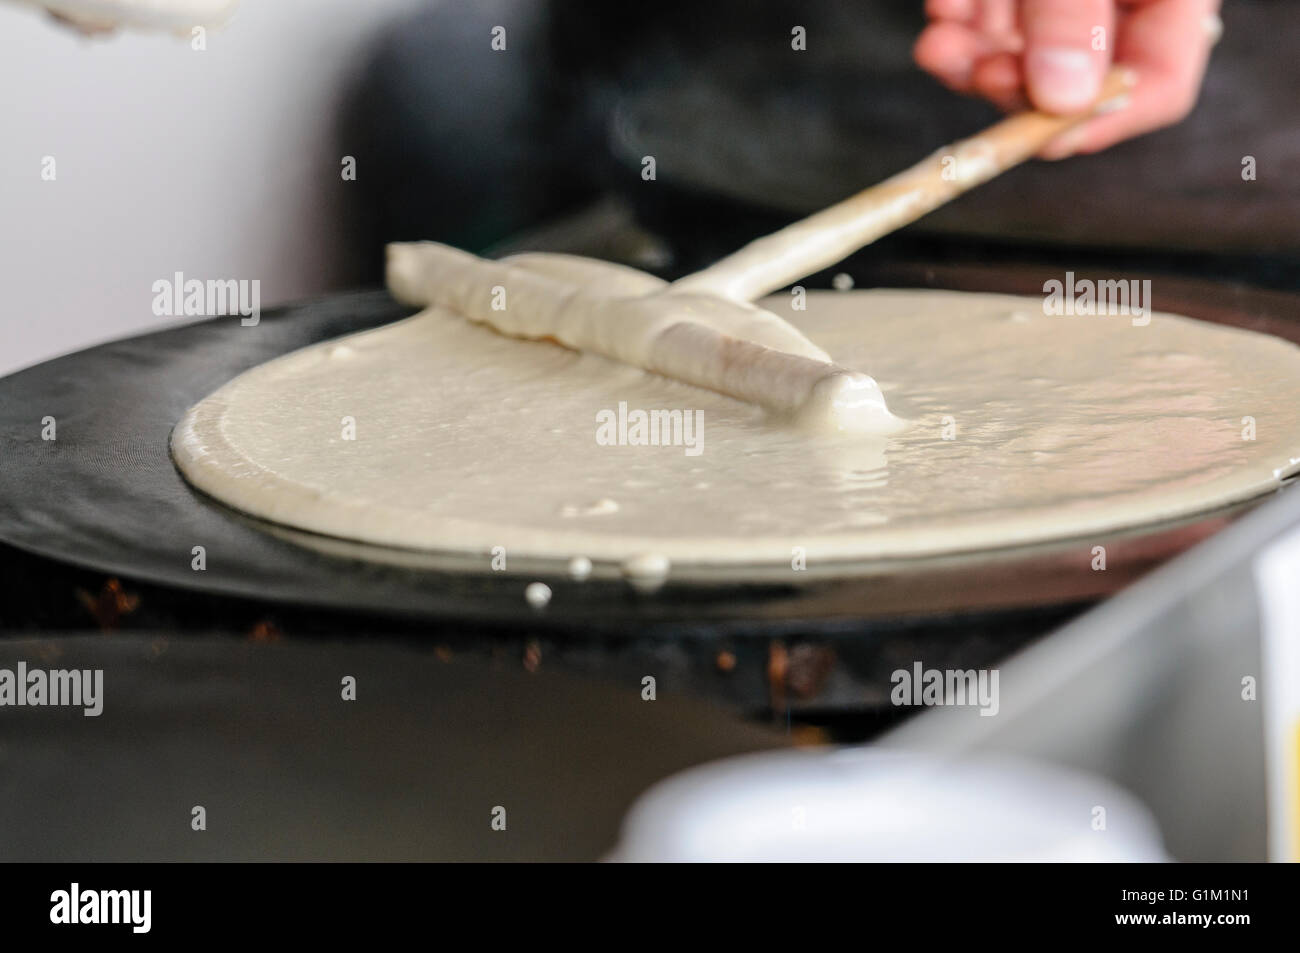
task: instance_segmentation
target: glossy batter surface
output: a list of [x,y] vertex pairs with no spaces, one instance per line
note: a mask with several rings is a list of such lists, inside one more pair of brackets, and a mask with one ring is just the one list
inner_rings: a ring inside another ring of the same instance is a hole
[[[173,457],[190,483],[239,510],[299,529],[382,545],[483,556],[500,546],[511,556],[672,564],[789,566],[799,547],[809,563],[941,554],[1092,535],[1192,514],[1268,492],[1300,462],[1300,349],[1277,338],[1157,313],[1142,327],[1123,316],[1047,316],[1040,299],[952,292],[883,290],[808,294],[806,311],[794,311],[787,295],[760,304],[791,322],[841,365],[870,371],[907,429],[888,436],[810,434],[774,425],[757,407],[591,354],[509,337],[434,308],[402,322],[298,351],[244,373],[192,409],[173,431]],[[698,433],[667,432],[668,446],[636,444],[635,411],[679,411],[702,424]]]

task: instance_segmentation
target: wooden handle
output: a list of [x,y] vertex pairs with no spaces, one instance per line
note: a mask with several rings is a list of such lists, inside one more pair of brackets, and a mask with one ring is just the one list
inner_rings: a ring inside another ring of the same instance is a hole
[[978,134],[941,149],[914,166],[835,205],[755,241],[705,269],[674,282],[669,293],[686,292],[713,294],[741,301],[751,301],[838,262],[867,244],[917,219],[954,198],[1037,154],[1049,141],[1078,124],[1121,105],[1134,82],[1131,72],[1115,67],[1106,75],[1096,105],[1084,113],[1064,117],[1030,110],[1012,116]]

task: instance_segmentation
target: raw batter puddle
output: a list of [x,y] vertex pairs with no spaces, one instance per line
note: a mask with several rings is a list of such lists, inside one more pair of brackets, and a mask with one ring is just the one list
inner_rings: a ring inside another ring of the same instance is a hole
[[[1278,338],[1158,313],[1143,327],[1123,317],[1045,315],[1041,299],[937,291],[809,293],[801,313],[782,295],[759,303],[791,323],[839,364],[872,374],[907,429],[887,435],[812,434],[774,425],[761,408],[593,354],[509,337],[436,308],[402,322],[289,354],[243,374],[191,409],[172,434],[173,458],[191,484],[238,509],[296,529],[379,545],[484,557],[500,546],[513,556],[554,560],[561,571],[573,558],[638,565],[648,577],[665,567],[789,566],[796,548],[809,563],[931,556],[1102,534],[1202,512],[1272,491],[1300,458],[1300,349]],[[697,413],[705,438],[698,456],[679,447],[600,441],[601,414],[620,407]],[[351,440],[340,423],[353,421]]]

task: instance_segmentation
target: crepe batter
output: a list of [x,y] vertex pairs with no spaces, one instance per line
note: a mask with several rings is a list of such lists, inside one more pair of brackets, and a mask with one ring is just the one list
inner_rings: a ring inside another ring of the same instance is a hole
[[[244,373],[190,410],[172,434],[174,460],[191,484],[239,510],[301,530],[392,547],[463,554],[488,566],[494,552],[571,564],[620,563],[634,576],[705,568],[788,567],[801,555],[811,569],[834,562],[930,556],[1101,534],[1201,512],[1271,491],[1300,461],[1300,348],[1274,337],[1158,313],[1140,328],[1123,316],[1047,316],[1039,298],[938,291],[808,292],[805,311],[794,310],[789,294],[760,301],[844,367],[870,370],[904,429],[880,434],[817,432],[780,424],[758,406],[552,342],[520,340],[436,307],[388,326],[302,349]],[[700,453],[677,443],[655,446],[597,439],[598,421],[632,410],[701,412]]]

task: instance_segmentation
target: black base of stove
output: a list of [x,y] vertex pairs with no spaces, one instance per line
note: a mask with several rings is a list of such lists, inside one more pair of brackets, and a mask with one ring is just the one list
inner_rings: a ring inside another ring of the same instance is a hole
[[810,623],[784,622],[756,638],[752,622],[733,635],[725,622],[625,634],[563,632],[537,627],[409,619],[181,590],[70,566],[0,544],[0,574],[8,594],[0,607],[0,631],[11,637],[33,637],[49,632],[98,631],[107,639],[164,632],[174,639],[221,637],[236,643],[377,643],[444,660],[470,659],[513,671],[560,670],[599,682],[633,684],[648,673],[666,690],[716,703],[759,722],[784,726],[818,740],[864,741],[903,719],[910,711],[889,705],[890,673],[920,660],[928,667],[963,669],[990,667],[1081,613],[1088,602],[1023,610]]

